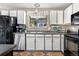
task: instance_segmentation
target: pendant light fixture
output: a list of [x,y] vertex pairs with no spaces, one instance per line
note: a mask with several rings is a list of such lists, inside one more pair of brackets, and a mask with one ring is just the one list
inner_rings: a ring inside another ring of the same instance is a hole
[[35,14],[39,13],[38,12],[38,8],[40,7],[40,4],[39,3],[35,3],[34,5],[35,9]]

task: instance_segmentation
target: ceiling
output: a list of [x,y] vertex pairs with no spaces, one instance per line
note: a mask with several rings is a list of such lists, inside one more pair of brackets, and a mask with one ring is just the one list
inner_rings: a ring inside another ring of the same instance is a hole
[[[1,6],[5,8],[5,7],[8,8],[19,8],[24,9],[31,8],[35,8],[34,4],[36,3],[0,3],[0,8]],[[72,3],[39,3],[40,5],[39,9],[40,8],[46,8],[59,9],[64,9],[70,5]]]

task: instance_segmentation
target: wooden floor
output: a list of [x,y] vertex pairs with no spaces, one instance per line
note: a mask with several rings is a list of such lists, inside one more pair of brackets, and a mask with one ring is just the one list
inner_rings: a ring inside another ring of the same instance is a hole
[[44,51],[46,52],[42,51],[14,51],[13,54],[13,56],[63,56],[65,55],[61,52],[48,52]]

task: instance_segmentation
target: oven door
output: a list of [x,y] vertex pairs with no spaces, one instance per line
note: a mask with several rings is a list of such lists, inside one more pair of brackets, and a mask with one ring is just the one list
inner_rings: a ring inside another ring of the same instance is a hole
[[[75,41],[69,40],[68,39],[67,45],[67,49],[74,55],[78,55],[78,45]],[[72,38],[71,38],[69,39],[74,39]]]

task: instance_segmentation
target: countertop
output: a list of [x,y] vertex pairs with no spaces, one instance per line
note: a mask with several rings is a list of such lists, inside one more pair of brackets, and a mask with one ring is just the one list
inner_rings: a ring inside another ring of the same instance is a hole
[[59,32],[51,31],[30,31],[26,32],[17,32],[13,34],[23,34],[21,33],[30,34],[66,34],[68,32],[62,31],[57,31]]
[[0,56],[4,56],[5,55],[9,52],[13,50],[16,46],[17,45],[5,44],[0,44]]
[[28,32],[25,34],[66,34],[66,32],[57,32],[50,31],[46,32]]

